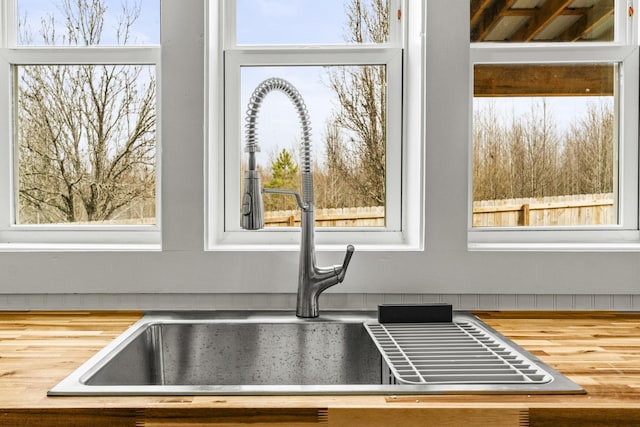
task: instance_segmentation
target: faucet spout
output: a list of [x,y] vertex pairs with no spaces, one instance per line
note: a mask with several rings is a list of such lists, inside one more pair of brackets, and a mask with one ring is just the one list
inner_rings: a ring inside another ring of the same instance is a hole
[[[348,245],[343,264],[326,267],[317,267],[315,253],[315,238],[314,234],[315,222],[310,134],[311,129],[308,112],[301,96],[292,84],[280,78],[271,78],[264,81],[254,90],[248,106],[246,118],[246,134],[247,138],[245,150],[249,153],[249,164],[245,176],[245,187],[242,205],[242,227],[251,230],[263,228],[263,209],[261,193],[265,192],[295,195],[301,211],[301,239],[296,316],[306,318],[317,317],[319,313],[318,306],[318,298],[323,291],[343,281],[354,250],[353,245]],[[294,191],[277,189],[261,190],[254,154],[258,151],[256,126],[258,111],[265,96],[273,90],[282,91],[293,103],[300,119],[302,130],[302,198]]]

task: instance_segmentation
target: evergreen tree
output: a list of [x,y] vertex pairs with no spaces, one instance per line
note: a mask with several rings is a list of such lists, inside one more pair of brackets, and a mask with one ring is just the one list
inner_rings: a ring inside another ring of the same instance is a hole
[[[288,150],[282,149],[278,155],[272,160],[270,165],[271,175],[270,179],[264,185],[265,188],[274,188],[292,190],[296,190],[300,180],[298,174],[298,166],[293,159],[293,157]],[[266,210],[284,210],[297,209],[296,199],[288,195],[265,194],[264,201]]]

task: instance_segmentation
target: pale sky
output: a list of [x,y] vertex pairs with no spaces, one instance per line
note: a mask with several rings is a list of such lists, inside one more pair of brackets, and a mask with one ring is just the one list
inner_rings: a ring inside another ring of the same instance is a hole
[[239,44],[328,44],[343,43],[343,30],[347,22],[344,10],[344,0],[237,0],[237,40]]
[[[613,105],[614,99],[610,96],[580,96],[570,97],[548,97],[544,98],[547,104],[548,110],[559,132],[564,132],[569,130],[572,124],[584,117],[587,111],[589,106],[609,105],[613,111]],[[474,111],[477,109],[492,105],[496,112],[498,117],[503,118],[505,124],[511,123],[513,118],[523,117],[527,117],[530,113],[533,104],[540,104],[544,99],[540,97],[497,97],[495,98],[475,98],[473,104]]]
[[[39,35],[39,31],[41,27],[41,19],[50,16],[54,17],[60,35],[64,34],[64,19],[60,9],[60,1],[50,0],[17,0],[18,14],[19,20],[26,20],[26,25],[31,28],[35,46],[43,43]],[[160,44],[160,15],[159,0],[140,0],[141,12],[139,17],[131,30],[133,44]],[[105,45],[116,44],[116,30],[118,18],[122,13],[122,0],[105,0],[104,3],[107,9],[101,44]]]

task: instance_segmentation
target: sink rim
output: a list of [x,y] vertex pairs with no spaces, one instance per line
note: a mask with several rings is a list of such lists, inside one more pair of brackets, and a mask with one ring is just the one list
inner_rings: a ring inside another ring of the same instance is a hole
[[148,328],[154,325],[166,324],[221,323],[311,324],[316,323],[360,323],[377,321],[377,311],[367,310],[323,311],[319,317],[311,319],[298,318],[292,310],[221,310],[217,311],[157,311],[149,312],[47,392],[49,396],[99,396],[168,395],[300,395],[415,394],[419,395],[428,394],[585,394],[584,389],[468,312],[454,310],[454,321],[464,321],[473,323],[501,340],[507,345],[523,354],[553,378],[551,382],[544,384],[423,384],[419,385],[399,384],[265,385],[88,385],[83,382],[95,373],[116,354],[134,340]]

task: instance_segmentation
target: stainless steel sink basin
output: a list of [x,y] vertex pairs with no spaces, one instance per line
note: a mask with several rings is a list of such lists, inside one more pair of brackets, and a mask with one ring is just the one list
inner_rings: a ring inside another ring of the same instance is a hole
[[[394,345],[406,341],[404,333],[389,329],[381,339],[383,325],[376,324],[376,312],[329,312],[316,319],[300,319],[287,312],[198,312],[194,313],[150,313],[51,390],[48,395],[165,395],[228,394],[421,394],[444,393],[582,393],[582,389],[469,314],[455,313],[454,323],[426,328],[432,336],[425,336],[427,345],[415,346],[416,329],[412,330],[405,349],[388,348],[387,335]],[[451,341],[457,335],[472,343]],[[501,338],[500,344],[493,344],[493,337]],[[403,353],[396,365],[396,353]],[[468,333],[469,325],[477,332]],[[505,365],[510,358],[514,363]],[[482,342],[491,339],[488,345]]]
[[380,383],[380,355],[361,324],[351,323],[230,323],[190,323],[186,324],[153,324],[145,328],[120,352],[86,379],[86,385],[187,385],[200,386],[212,384],[221,385],[354,384]]

